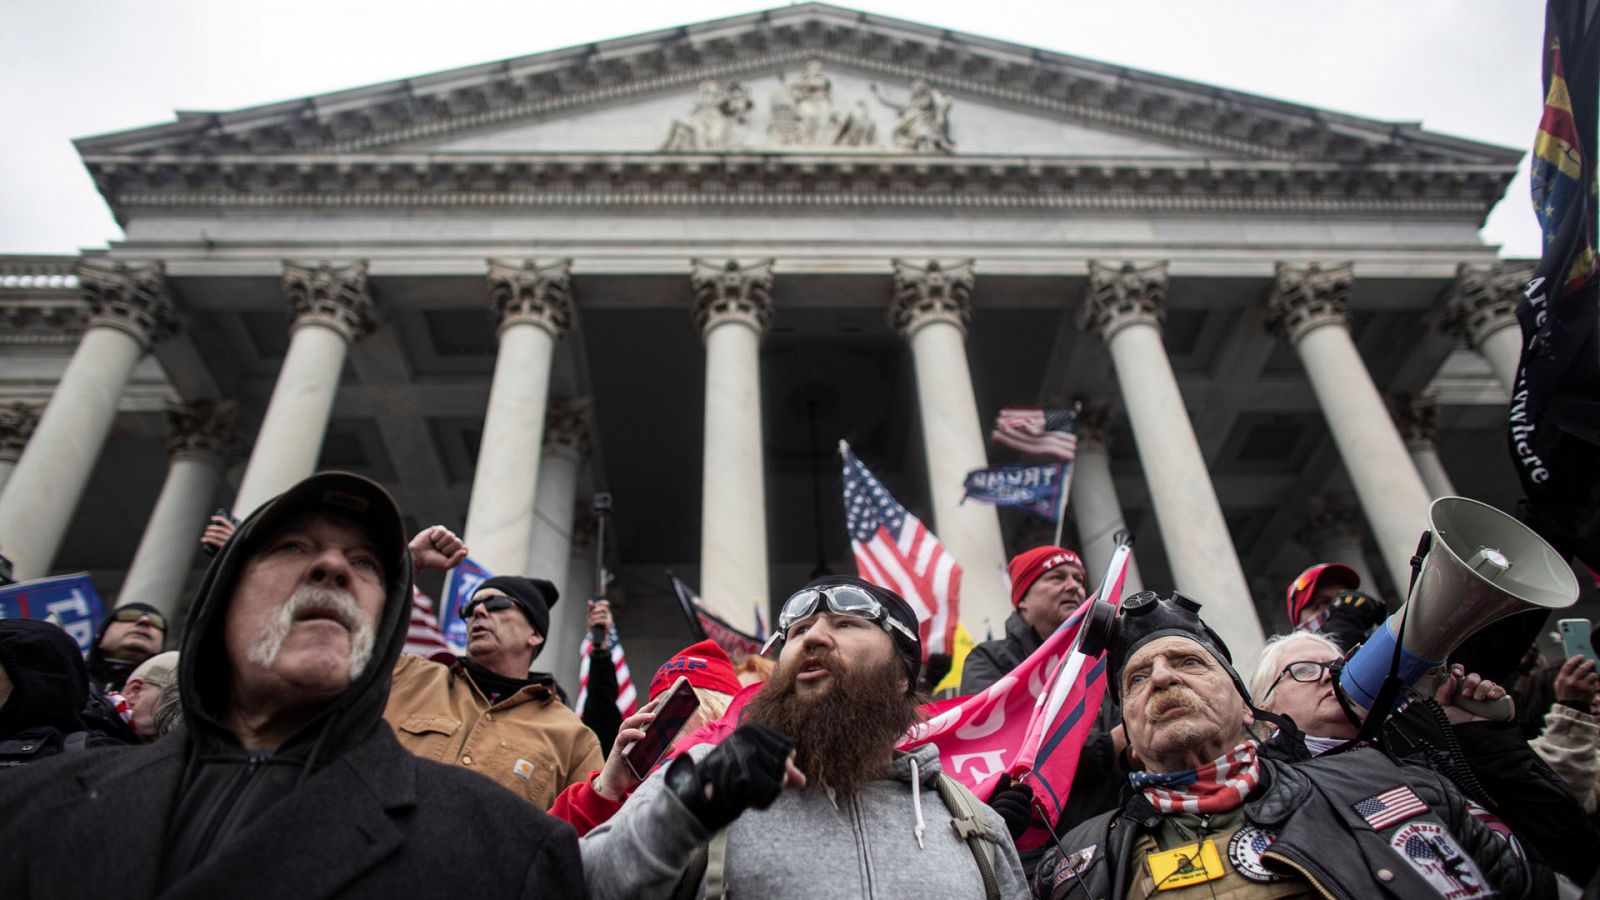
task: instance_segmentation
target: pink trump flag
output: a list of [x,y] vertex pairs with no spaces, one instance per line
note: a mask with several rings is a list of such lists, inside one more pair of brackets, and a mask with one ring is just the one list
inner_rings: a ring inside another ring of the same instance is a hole
[[[925,705],[925,721],[911,728],[897,748],[904,750],[930,743],[938,746],[944,771],[970,788],[979,798],[989,798],[1003,773],[1028,782],[1035,792],[1036,810],[1046,813],[1049,828],[1054,828],[1065,805],[1083,746],[1097,717],[1105,692],[1105,654],[1090,659],[1077,650],[1081,627],[1094,603],[1106,596],[1114,606],[1120,602],[1131,545],[1121,545],[1114,554],[1101,588],[1020,665],[978,695]],[[1017,843],[1019,850],[1042,846],[1049,836],[1039,820]]]

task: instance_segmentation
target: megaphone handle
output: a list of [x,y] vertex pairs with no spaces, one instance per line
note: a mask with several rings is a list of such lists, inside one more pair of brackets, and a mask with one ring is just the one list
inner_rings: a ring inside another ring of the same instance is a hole
[[1512,699],[1509,695],[1505,695],[1496,700],[1490,701],[1482,701],[1466,698],[1458,698],[1452,704],[1472,715],[1495,721],[1508,721],[1512,718],[1514,709]]

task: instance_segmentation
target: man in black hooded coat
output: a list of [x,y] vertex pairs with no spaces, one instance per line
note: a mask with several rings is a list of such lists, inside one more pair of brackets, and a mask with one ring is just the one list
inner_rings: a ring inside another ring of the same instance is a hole
[[572,829],[473,773],[417,759],[402,749],[381,717],[393,667],[405,641],[411,602],[410,564],[399,511],[383,488],[359,476],[327,472],[307,479],[255,512],[213,563],[188,616],[178,678],[186,724],[153,745],[60,756],[0,780],[0,880],[7,897],[81,897],[113,892],[120,897],[212,897],[583,896],[583,875]]
[[77,748],[114,743],[100,734],[88,732],[80,716],[87,694],[85,667],[76,641],[53,623],[21,619],[0,620],[0,769],[23,765],[60,753],[71,740]]

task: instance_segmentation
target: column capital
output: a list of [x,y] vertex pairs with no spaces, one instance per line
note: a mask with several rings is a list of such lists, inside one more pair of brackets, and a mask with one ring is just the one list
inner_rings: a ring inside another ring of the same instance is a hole
[[203,398],[188,404],[169,407],[167,414],[168,437],[167,448],[169,455],[175,458],[184,455],[204,455],[216,459],[225,470],[244,458],[245,442],[237,424],[237,401],[230,399]]
[[368,263],[362,259],[342,266],[328,262],[300,263],[290,260],[283,260],[283,287],[293,307],[295,318],[294,327],[314,323],[330,327],[352,343],[370,333],[376,323],[376,310],[367,282]]
[[1160,329],[1164,320],[1164,304],[1168,286],[1167,261],[1160,261],[1140,266],[1132,262],[1110,265],[1092,259],[1088,263],[1088,281],[1077,324],[1084,330],[1098,334],[1107,342],[1121,329],[1134,324],[1150,324]]
[[1515,308],[1533,274],[1535,264],[1531,261],[1499,262],[1486,266],[1476,266],[1466,263],[1459,264],[1456,278],[1445,292],[1446,309],[1440,324],[1442,330],[1461,339],[1470,347],[1478,349],[1489,335],[1503,328],[1517,325]]
[[32,404],[19,401],[0,406],[0,461],[14,462],[19,459],[40,418],[42,407]]
[[1353,264],[1348,262],[1326,267],[1319,263],[1297,266],[1279,261],[1275,267],[1275,277],[1267,299],[1266,329],[1269,333],[1293,346],[1312,330],[1325,325],[1347,326],[1353,282]]
[[544,438],[545,448],[559,447],[568,449],[581,458],[593,448],[592,413],[592,403],[589,397],[571,397],[567,398],[551,398],[547,412]]
[[176,312],[166,280],[164,263],[159,261],[137,264],[84,259],[77,263],[76,272],[80,288],[89,307],[89,326],[107,326],[119,329],[132,336],[146,349],[176,332],[178,325]]
[[1330,541],[1360,544],[1362,536],[1363,513],[1353,497],[1340,493],[1313,494],[1305,500],[1305,518],[1293,533],[1293,539],[1316,555],[1325,555]]
[[713,328],[728,321],[738,321],[750,326],[759,334],[764,333],[770,324],[773,312],[771,293],[774,281],[774,258],[763,258],[746,265],[733,258],[719,263],[696,257],[691,262],[691,282],[694,292],[692,315],[697,330],[704,336]]
[[888,315],[889,324],[905,338],[924,325],[936,321],[950,322],[965,332],[971,317],[971,297],[975,281],[974,260],[969,258],[947,266],[932,258],[922,265],[897,257],[891,261],[894,271],[893,295]]
[[1435,400],[1429,396],[1404,393],[1398,393],[1388,397],[1390,410],[1403,440],[1408,449],[1435,446],[1437,435],[1437,406]]
[[576,316],[570,281],[571,258],[561,258],[542,267],[532,258],[515,262],[489,258],[487,262],[492,308],[499,322],[500,331],[514,324],[524,323],[533,324],[545,330],[559,341],[570,328]]

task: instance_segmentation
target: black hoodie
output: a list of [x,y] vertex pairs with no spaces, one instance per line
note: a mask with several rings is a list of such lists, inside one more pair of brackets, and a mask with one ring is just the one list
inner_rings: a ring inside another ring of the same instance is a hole
[[392,671],[406,640],[411,590],[410,560],[402,541],[397,559],[385,560],[385,601],[375,635],[373,654],[360,676],[337,698],[274,751],[247,751],[226,725],[224,711],[232,684],[224,632],[228,608],[243,565],[284,518],[274,514],[275,523],[260,522],[269,504],[247,518],[210,567],[189,610],[182,642],[178,682],[190,747],[177,807],[167,827],[162,880],[166,884],[202,863],[212,851],[319,768],[386,726],[382,719]]
[[43,727],[67,733],[85,730],[79,714],[87,699],[87,678],[77,642],[58,626],[45,622],[22,619],[0,619],[0,662],[12,684],[11,696],[0,707],[0,739],[12,737],[23,731]]

